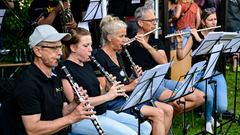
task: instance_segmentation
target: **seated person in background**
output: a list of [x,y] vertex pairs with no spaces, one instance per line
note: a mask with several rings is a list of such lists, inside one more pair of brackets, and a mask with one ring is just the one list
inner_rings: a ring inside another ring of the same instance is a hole
[[[60,3],[61,0],[57,1],[51,0],[33,0],[33,1],[30,6],[29,9],[28,13],[31,18],[32,22],[34,22],[38,24],[36,25],[47,24],[51,25],[55,28],[60,32],[66,32],[70,29],[78,27],[71,13],[68,9],[70,9],[70,3],[66,0],[63,1],[62,6]],[[66,11],[65,13],[63,12]]]
[[29,42],[30,48],[32,49],[34,56],[34,61],[17,80],[15,89],[14,94],[11,100],[3,103],[0,109],[0,135],[20,135],[31,134],[33,135],[42,134],[68,135],[66,127],[76,122],[80,121],[84,119],[93,119],[89,116],[96,113],[92,111],[88,111],[89,109],[93,109],[93,106],[85,106],[86,102],[83,102],[78,105],[75,101],[69,102],[68,105],[65,101],[61,79],[58,73],[51,71],[58,65],[58,61],[62,54],[62,49],[61,39],[65,40],[70,39],[70,35],[66,33],[58,33],[52,26],[48,25],[41,25],[36,28],[31,36],[30,35]]
[[[120,55],[117,53],[122,50],[122,46],[126,40],[126,29],[127,25],[122,21],[116,17],[106,16],[101,20],[100,26],[102,31],[103,45],[101,49],[97,50],[95,57],[96,59],[106,70],[108,72],[114,76],[116,76],[116,80],[124,84],[123,88],[126,92],[131,93],[135,88],[139,78],[130,81],[128,77],[126,76]],[[172,122],[173,109],[170,105],[155,101],[153,97],[153,105],[149,102],[141,104],[142,105],[137,106],[141,114],[151,120],[153,129],[152,134],[157,135],[161,134],[162,135],[168,134],[168,132]],[[119,109],[127,100],[123,97],[119,97],[108,102],[108,108],[115,111]],[[102,87],[105,88],[108,84],[105,77],[102,76],[97,78],[101,81],[100,82]],[[137,67],[137,74],[141,74],[141,68]],[[127,113],[134,114],[128,110]]]
[[[157,20],[154,14],[154,10],[150,8],[143,7],[139,7],[135,12],[135,17],[138,21],[137,22],[139,28],[137,33],[135,37],[136,41],[132,42],[127,48],[134,62],[141,67],[142,67],[143,71],[146,70],[150,69],[154,67],[159,64],[162,64],[167,63],[167,58],[165,52],[162,48],[161,40],[157,39],[155,39],[153,35],[149,34],[150,35],[142,36],[146,33],[154,29],[155,29],[156,22]],[[191,89],[188,90],[193,92],[193,93],[186,96],[184,98],[186,102],[186,111],[192,110],[193,109],[201,105],[204,101],[204,93],[196,89],[195,90]],[[160,100],[163,100],[169,98],[172,94],[173,90],[174,90],[177,83],[176,81],[164,79],[162,83],[161,91],[163,91],[163,94],[161,94]],[[131,67],[126,68],[130,71],[131,71]],[[124,62],[128,62],[126,59]],[[129,65],[131,64],[127,64],[125,65]],[[182,112],[183,110],[179,111]]]
[[[90,33],[86,30],[82,28],[78,28],[73,30],[72,31],[72,39],[66,42],[65,52],[66,61],[64,61],[64,65],[69,71],[72,76],[74,81],[80,86],[87,90],[89,97],[89,101],[95,108],[96,114],[99,121],[106,135],[137,135],[138,127],[138,120],[132,115],[123,112],[119,113],[109,110],[107,110],[106,106],[106,102],[114,99],[118,97],[123,95],[124,89],[122,89],[123,85],[118,82],[114,83],[107,93],[101,96],[101,91],[99,83],[90,62],[90,58],[92,50],[92,41]],[[84,120],[72,125],[72,134],[98,135],[94,126],[90,120]],[[74,99],[74,95],[72,87],[67,79],[63,78],[62,80],[64,88],[64,92],[68,100],[68,101],[72,102]],[[151,132],[151,125],[146,121],[141,124],[141,135],[149,135]]]
[[[178,59],[182,59],[192,50],[190,49],[194,50],[197,49],[201,42],[208,34],[210,32],[214,31],[214,29],[202,31],[198,34],[196,30],[197,29],[192,29],[191,32],[193,36],[190,36],[190,37],[186,45],[183,49],[181,45],[182,41],[182,36],[178,36],[177,38],[178,42],[177,53],[177,57]],[[217,83],[217,112],[220,113],[226,111],[228,103],[227,102],[227,86],[226,81],[223,75],[224,74],[220,74],[211,78],[211,79],[216,81]],[[214,120],[212,116],[213,110],[214,89],[214,85],[212,84],[208,84],[207,82],[207,104],[206,119],[207,117],[206,129],[208,132],[213,133],[212,128],[213,123],[214,125]],[[206,28],[215,27],[217,24],[217,20],[215,8],[208,8],[203,10],[203,12],[201,16],[201,28]],[[202,56],[197,56],[192,58],[192,65],[196,63],[207,59],[208,57],[209,56],[204,56],[200,55]],[[206,80],[198,83],[197,83],[195,87],[198,88],[204,92],[205,92],[206,88]],[[201,78],[202,76],[203,78],[203,72],[200,72],[197,77]]]

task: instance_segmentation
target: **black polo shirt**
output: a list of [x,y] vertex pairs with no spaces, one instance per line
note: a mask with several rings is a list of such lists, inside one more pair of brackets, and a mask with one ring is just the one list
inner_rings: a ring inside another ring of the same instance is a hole
[[[85,62],[84,66],[81,66],[71,61],[67,60],[65,62],[64,60],[64,65],[68,70],[69,72],[72,76],[75,82],[77,82],[79,86],[83,87],[86,91],[87,89],[87,93],[89,96],[90,97],[100,96],[101,95],[100,84],[91,65],[92,64],[86,63]],[[97,106],[95,106],[94,110],[95,110],[97,115],[100,115],[106,112],[106,104],[104,103]],[[64,78],[66,78],[65,76]]]
[[[64,99],[62,83],[61,82],[61,78],[56,75],[57,74],[52,74],[51,78],[47,78],[45,74],[34,64],[31,64],[21,76],[21,77],[17,79],[15,92],[16,110],[20,116],[24,116],[36,114],[41,114],[41,116],[40,120],[54,120],[63,116],[62,113]],[[66,134],[66,133],[65,129],[62,130],[56,133],[58,135],[62,135]]]

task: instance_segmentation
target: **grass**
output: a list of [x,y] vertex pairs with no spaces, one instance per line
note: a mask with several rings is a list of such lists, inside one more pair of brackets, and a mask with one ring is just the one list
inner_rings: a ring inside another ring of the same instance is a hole
[[[186,122],[191,125],[190,126],[188,133],[190,135],[194,135],[199,132],[203,130],[204,126],[204,120],[197,114],[192,111],[191,111],[187,113],[186,114]],[[228,88],[228,109],[229,111],[233,111],[234,106],[234,102],[235,78],[235,72],[233,72],[229,70],[228,69],[226,73],[226,77]],[[176,117],[173,122],[173,129],[174,135],[180,135],[184,133],[182,131],[183,127],[183,117],[184,116],[180,115]],[[232,124],[227,135],[240,135],[240,123],[232,123]],[[240,83],[240,72],[238,72],[238,81],[239,85],[238,86],[236,108],[237,108],[236,110],[238,118],[239,118],[240,112],[240,87],[239,89]],[[222,132],[219,133],[220,129],[218,129],[218,134],[226,134],[226,132],[229,127],[229,125],[231,125],[231,122],[222,127]],[[226,120],[221,119],[221,116],[219,121],[226,122]]]

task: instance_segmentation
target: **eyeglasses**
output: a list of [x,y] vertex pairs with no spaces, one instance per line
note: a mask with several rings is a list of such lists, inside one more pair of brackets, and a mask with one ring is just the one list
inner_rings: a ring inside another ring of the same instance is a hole
[[140,19],[140,20],[149,22],[154,23],[154,22],[158,22],[160,20],[157,18],[153,19],[147,19],[149,20],[145,19],[147,20],[143,19]]
[[62,50],[63,46],[63,45],[50,46],[44,45],[39,46],[43,48],[48,48],[54,51]]

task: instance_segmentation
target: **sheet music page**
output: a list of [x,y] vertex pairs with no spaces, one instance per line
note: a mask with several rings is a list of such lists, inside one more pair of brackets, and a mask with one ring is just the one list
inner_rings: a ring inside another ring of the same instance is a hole
[[171,97],[172,98],[177,98],[181,97],[181,96],[186,94],[189,93],[188,89],[192,87],[197,83],[195,82],[198,82],[200,78],[197,79],[196,77],[198,73],[202,71],[206,65],[206,60],[199,62],[194,64],[187,74],[183,82],[182,81],[182,85],[178,88],[180,89],[177,89],[173,92],[175,92],[175,96]]
[[[195,84],[198,80],[199,82],[200,77],[199,79],[196,78],[197,74],[203,70],[206,66],[207,61],[205,59],[204,61],[200,61],[200,62],[194,64],[188,72],[185,78],[190,78],[188,77],[193,76],[193,81]],[[194,76],[193,74],[194,72]]]
[[0,17],[3,17],[6,11],[6,9],[0,9]]
[[212,76],[213,74],[214,69],[216,65],[218,59],[220,55],[222,48],[223,50],[224,45],[222,44],[218,44],[214,46],[212,50],[212,53],[209,60],[206,70],[205,70],[203,79],[206,79]]
[[151,99],[153,94],[157,91],[156,90],[162,81],[172,63],[166,63],[168,64],[164,64],[158,65],[153,68],[149,70],[144,71],[144,72],[137,85],[133,91],[129,98],[124,104],[121,108],[121,110],[124,110],[134,106],[137,104],[147,101]]
[[80,28],[84,28],[88,30],[89,32],[89,27],[88,22],[79,22],[77,27]]
[[225,47],[224,52],[236,52],[237,50],[238,47],[239,49],[240,41],[240,33],[239,33],[234,37],[233,38],[227,46]]
[[224,45],[223,48],[227,48],[225,47],[228,46],[228,45],[231,41],[237,34],[236,32],[224,32],[222,37],[221,38],[220,42],[219,43],[219,44],[223,44]]
[[201,43],[198,48],[193,51],[192,56],[194,56],[206,54],[211,50],[216,42],[216,40],[220,39],[223,36],[224,32],[210,32]]
[[0,9],[0,29],[1,31],[1,27],[4,15],[6,11],[6,9]]
[[90,0],[90,2],[86,13],[83,19],[83,21],[90,21],[94,19],[101,19],[102,17],[102,4],[100,0]]

